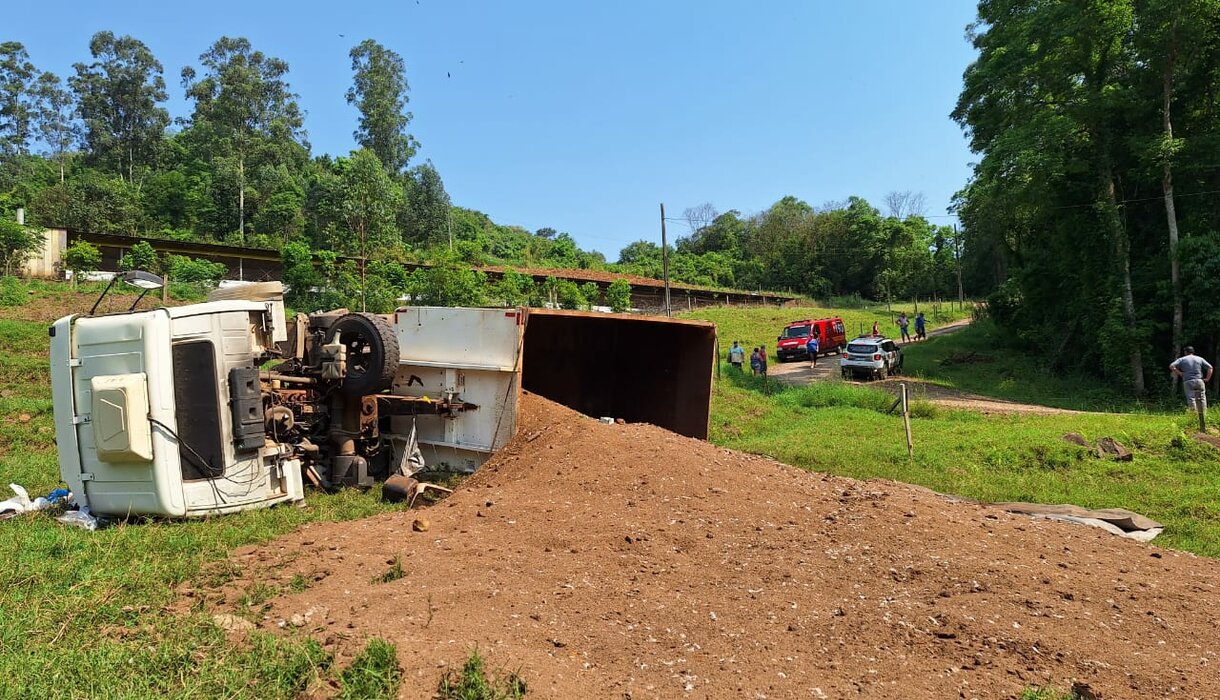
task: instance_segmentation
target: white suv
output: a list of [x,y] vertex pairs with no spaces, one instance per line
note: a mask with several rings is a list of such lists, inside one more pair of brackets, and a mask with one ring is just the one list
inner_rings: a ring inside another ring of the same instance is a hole
[[901,371],[903,364],[903,354],[900,346],[892,340],[879,336],[861,336],[849,342],[841,357],[841,371],[843,378],[848,379],[862,376],[871,378],[884,379],[890,375]]

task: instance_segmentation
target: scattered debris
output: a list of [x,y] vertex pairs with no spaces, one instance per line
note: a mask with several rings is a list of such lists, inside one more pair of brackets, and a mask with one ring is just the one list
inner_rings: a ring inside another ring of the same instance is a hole
[[219,627],[225,631],[230,632],[242,632],[255,629],[255,625],[251,622],[237,615],[229,613],[219,613],[212,616],[213,622]]
[[429,519],[421,516],[414,519],[412,525],[412,530],[418,532],[427,532],[431,527],[431,523]]
[[1097,446],[1102,455],[1120,461],[1132,461],[1133,455],[1128,449],[1112,437],[1103,437],[1098,439]]
[[1084,436],[1078,433],[1067,433],[1062,436],[1063,440],[1069,443],[1092,449],[1093,446],[1090,444]]

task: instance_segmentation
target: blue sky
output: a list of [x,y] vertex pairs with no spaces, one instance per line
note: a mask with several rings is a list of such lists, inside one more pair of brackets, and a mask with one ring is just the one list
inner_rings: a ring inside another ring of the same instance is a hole
[[971,0],[826,2],[511,2],[430,1],[290,3],[216,1],[189,5],[141,1],[115,2],[15,3],[8,7],[0,39],[22,41],[38,68],[68,75],[73,62],[88,60],[88,39],[99,29],[132,35],[147,43],[165,67],[172,116],[186,116],[178,73],[221,35],[247,36],[256,48],[289,61],[291,83],[307,113],[306,125],[315,153],[346,154],[352,147],[356,113],[343,99],[351,80],[349,49],[364,38],[374,38],[405,57],[411,89],[412,130],[444,179],[454,203],[486,211],[496,222],[569,231],[583,247],[597,249],[616,259],[619,248],[636,239],[659,237],[658,203],[664,202],[671,217],[702,202],[751,214],[790,194],[816,205],[858,194],[879,206],[889,190],[924,191],[930,216],[940,216],[968,177],[971,157],[960,129],[948,118],[973,52],[963,37],[975,9]]

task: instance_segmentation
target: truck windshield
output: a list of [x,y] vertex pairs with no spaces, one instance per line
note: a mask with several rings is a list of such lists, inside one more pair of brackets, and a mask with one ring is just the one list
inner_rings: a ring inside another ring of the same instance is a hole
[[788,339],[793,338],[803,338],[809,336],[809,326],[790,326],[785,328],[782,334],[782,338]]

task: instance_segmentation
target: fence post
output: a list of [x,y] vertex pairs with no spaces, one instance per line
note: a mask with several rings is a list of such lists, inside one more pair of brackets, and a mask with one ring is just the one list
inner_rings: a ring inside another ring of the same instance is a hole
[[900,384],[901,394],[902,413],[903,417],[908,455],[909,458],[913,459],[913,442],[910,421],[908,396],[907,385],[903,383]]

